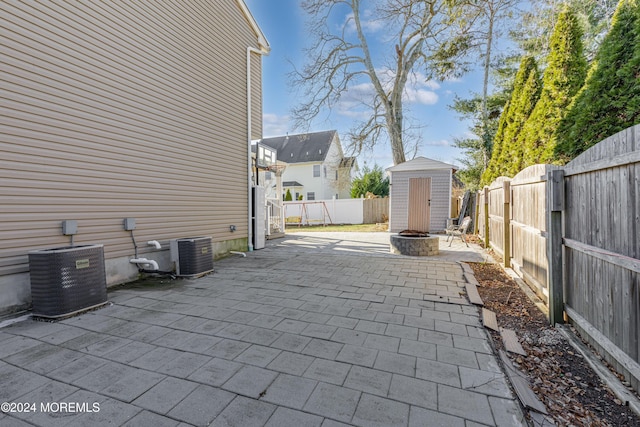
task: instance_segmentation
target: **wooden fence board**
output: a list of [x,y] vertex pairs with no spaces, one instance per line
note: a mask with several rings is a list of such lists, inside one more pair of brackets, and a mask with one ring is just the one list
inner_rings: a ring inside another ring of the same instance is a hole
[[[606,139],[583,153],[564,167],[564,194],[561,199],[563,252],[560,256],[564,266],[563,276],[564,300],[568,316],[597,348],[601,349],[606,360],[619,369],[636,388],[640,382],[640,283],[640,124]],[[546,173],[558,167],[547,165],[535,165],[524,170],[511,180],[511,212],[500,213],[504,200],[500,192],[505,178],[500,178],[489,186],[489,231],[484,233],[484,192],[478,193],[480,214],[478,218],[481,234],[488,234],[491,245],[499,254],[502,250],[504,215],[509,214],[511,255],[513,268],[538,294],[548,292],[549,257],[546,240],[559,234],[548,229],[551,210],[546,189]]]
[[479,191],[477,198],[477,207],[478,211],[477,218],[478,223],[477,230],[478,228],[478,233],[484,240],[485,234],[485,198],[484,191]]
[[[610,137],[588,150],[566,166],[566,200],[564,213],[565,281],[565,299],[570,319],[581,324],[581,329],[600,342],[604,336],[610,343],[602,347],[609,353],[604,355],[610,363],[618,364],[629,375],[628,361],[620,365],[620,351],[636,364],[640,362],[640,316],[639,291],[640,259],[638,237],[639,207],[638,198],[640,149],[638,137],[640,125]],[[613,345],[617,350],[611,351]]]
[[363,200],[363,224],[370,224],[383,223],[389,220],[389,197],[379,198],[367,199]]

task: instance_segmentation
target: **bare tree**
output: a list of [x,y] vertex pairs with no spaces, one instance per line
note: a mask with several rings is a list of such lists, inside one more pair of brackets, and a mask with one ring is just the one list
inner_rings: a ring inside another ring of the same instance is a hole
[[[383,0],[362,2],[358,0],[306,0],[302,6],[309,15],[309,28],[314,43],[306,50],[308,62],[303,69],[292,72],[292,84],[304,91],[304,100],[293,112],[297,126],[305,125],[325,109],[335,107],[347,92],[363,85],[368,89],[360,100],[370,113],[351,130],[349,146],[355,154],[378,144],[385,133],[390,143],[394,164],[402,163],[406,160],[408,131],[405,125],[405,111],[404,100],[408,82],[413,78],[426,81],[460,71],[463,67],[456,61],[469,43],[463,31],[451,24],[461,12],[456,0]],[[384,29],[386,47],[382,53],[377,48],[375,52],[370,49],[371,33],[368,29],[372,25]],[[374,8],[365,10],[365,4]]]
[[482,142],[481,147],[483,170],[487,167],[491,153],[493,136],[490,124],[488,105],[488,97],[489,77],[492,69],[493,51],[495,43],[502,35],[500,29],[508,28],[512,21],[512,15],[521,0],[466,0],[464,4],[466,19],[459,20],[459,22],[468,22],[472,29],[471,33],[472,47],[478,50],[480,57],[483,61],[483,82],[480,117],[482,129]]
[[576,14],[584,30],[583,42],[587,59],[590,62],[594,57],[602,40],[608,31],[611,19],[619,0],[530,0],[530,9],[523,13],[521,25],[512,33],[512,37],[526,53],[534,55],[539,63],[545,67],[545,59],[549,52],[549,38],[553,30],[558,15],[562,8],[568,5]]

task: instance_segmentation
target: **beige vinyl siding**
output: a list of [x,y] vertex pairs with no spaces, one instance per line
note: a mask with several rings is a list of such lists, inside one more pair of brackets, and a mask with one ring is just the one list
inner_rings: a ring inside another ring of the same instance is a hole
[[251,127],[252,134],[251,136],[252,140],[258,140],[262,138],[262,117],[263,113],[262,106],[262,84],[254,84],[261,79],[262,67],[261,55],[251,52],[251,71],[252,75],[251,90],[252,88],[251,105],[252,110],[251,114],[252,122]]
[[[247,237],[247,111],[246,76],[247,46],[258,47],[256,35],[235,0],[198,1],[106,2],[97,0],[65,3],[56,1],[0,2],[0,65],[2,69],[0,80],[0,276],[28,271],[26,252],[33,249],[68,245],[69,238],[61,235],[60,222],[66,219],[77,219],[79,229],[73,243],[103,243],[107,259],[133,255],[133,247],[129,233],[122,230],[123,217],[136,217],[135,235],[144,255],[147,240],[167,241],[172,238],[209,235],[217,242]],[[261,56],[252,54],[252,135],[259,139],[261,132]],[[228,231],[231,224],[238,226],[235,234]]]
[[431,191],[430,195],[431,199],[430,212],[430,232],[437,232],[446,229],[446,222],[449,217],[450,203],[450,190],[451,170],[447,169],[442,169],[438,170],[418,171],[398,171],[392,172],[392,179],[390,203],[390,232],[398,232],[408,228],[408,210],[409,182],[410,178],[431,178]]

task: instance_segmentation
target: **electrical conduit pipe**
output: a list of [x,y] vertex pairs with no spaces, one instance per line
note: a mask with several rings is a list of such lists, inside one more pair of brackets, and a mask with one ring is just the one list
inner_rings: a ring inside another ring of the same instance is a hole
[[158,263],[156,261],[147,259],[148,258],[135,258],[130,260],[130,263],[135,264],[145,265],[149,265],[152,267],[148,270],[158,271],[159,269]]

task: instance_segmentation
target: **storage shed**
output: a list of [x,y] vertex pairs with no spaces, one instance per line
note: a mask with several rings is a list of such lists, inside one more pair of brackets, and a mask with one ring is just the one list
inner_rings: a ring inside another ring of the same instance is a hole
[[391,232],[398,232],[408,229],[426,232],[439,232],[444,230],[450,217],[452,185],[452,176],[456,169],[452,165],[423,157],[417,158],[386,169],[390,176],[390,206],[389,223]]

